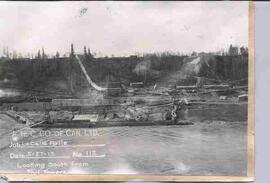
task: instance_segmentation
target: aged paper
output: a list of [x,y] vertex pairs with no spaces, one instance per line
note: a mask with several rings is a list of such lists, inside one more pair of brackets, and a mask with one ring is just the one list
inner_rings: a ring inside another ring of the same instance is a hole
[[1,21],[0,26],[0,112],[0,174],[3,180],[45,180],[140,181],[252,181],[254,176],[254,40],[253,4],[249,2],[187,2],[143,1],[101,2],[5,2],[0,2]]

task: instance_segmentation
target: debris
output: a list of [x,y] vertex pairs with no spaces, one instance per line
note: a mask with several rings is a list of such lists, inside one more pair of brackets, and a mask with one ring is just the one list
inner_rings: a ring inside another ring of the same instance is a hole
[[74,118],[74,114],[73,116],[72,112],[68,111],[50,111],[49,114],[50,118],[53,122],[55,121],[59,121],[72,120]]
[[74,115],[74,118],[71,120],[76,121],[85,121],[96,122],[98,119],[99,115],[97,114],[77,114],[79,115]]
[[219,99],[222,100],[227,100],[227,96],[220,96]]
[[130,83],[130,87],[137,88],[142,88],[144,84],[143,82],[132,82],[134,83]]

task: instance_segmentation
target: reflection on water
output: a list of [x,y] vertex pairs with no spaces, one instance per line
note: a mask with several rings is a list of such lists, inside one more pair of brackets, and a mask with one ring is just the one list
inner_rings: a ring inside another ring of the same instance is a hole
[[114,160],[111,169],[115,171],[114,168],[115,164],[120,164],[119,166],[126,166],[131,167],[139,173],[158,174],[162,173],[166,174],[197,175],[243,175],[246,171],[246,122],[236,122],[232,125],[220,124],[197,124],[193,126],[186,126],[170,127],[166,126],[152,127],[132,127],[114,128],[106,129],[106,136],[109,142],[109,147],[108,156]]
[[117,163],[119,164],[116,164],[110,167],[111,168],[107,171],[103,173],[105,174],[137,174],[141,173],[139,172],[134,169],[130,167],[129,163],[124,161],[120,161],[120,162]]

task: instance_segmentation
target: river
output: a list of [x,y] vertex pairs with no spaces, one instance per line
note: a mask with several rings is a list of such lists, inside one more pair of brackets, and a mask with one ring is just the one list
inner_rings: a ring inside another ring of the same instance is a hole
[[[54,147],[29,147],[25,148],[19,147],[3,147],[4,139],[1,140],[0,163],[0,171],[19,173],[33,172],[37,171],[41,173],[52,172],[86,174],[153,174],[157,175],[161,174],[168,175],[225,175],[245,176],[247,167],[247,136],[246,105],[237,105],[233,107],[225,107],[213,109],[203,109],[195,111],[184,111],[185,117],[194,121],[194,125],[174,126],[150,126],[128,127],[115,127],[94,129],[94,132],[98,132],[97,136],[90,133],[92,129],[33,129],[32,135],[23,138],[19,140],[8,138],[4,141],[11,142],[31,142],[46,141],[57,142],[63,140],[67,144]],[[42,152],[44,156],[56,156],[60,158],[16,158],[15,155],[24,155],[30,152]],[[7,117],[0,116],[0,125],[6,125]],[[98,146],[92,147],[93,144]]]

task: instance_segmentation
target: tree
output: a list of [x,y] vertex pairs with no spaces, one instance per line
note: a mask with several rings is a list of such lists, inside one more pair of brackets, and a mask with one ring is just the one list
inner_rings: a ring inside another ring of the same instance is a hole
[[17,59],[17,54],[15,50],[13,52],[13,59]]
[[70,57],[74,57],[74,52],[73,43],[71,43],[71,48]]
[[59,58],[60,56],[59,52],[57,50],[56,54],[56,58]]
[[240,49],[240,54],[243,55],[247,55],[247,53],[245,47],[242,46]]
[[91,58],[92,55],[90,51],[90,48],[88,48],[88,54],[87,52],[88,56],[90,56]]
[[246,55],[248,55],[248,47],[246,47],[245,50],[246,51]]
[[9,57],[10,56],[8,47],[7,46],[6,53],[8,59]]
[[239,55],[239,48],[237,46],[233,47],[235,46],[231,46],[233,45],[231,44],[228,51],[228,54],[231,56]]
[[87,50],[85,45],[84,48],[84,55],[87,56]]
[[234,47],[234,51],[235,55],[239,55],[239,49],[236,45],[236,47]]
[[192,56],[197,56],[197,54],[194,50],[191,55]]
[[232,43],[229,48],[228,53],[230,56],[233,54],[233,50]]
[[6,54],[6,50],[4,46],[3,48],[3,54],[5,57]]
[[46,56],[45,55],[44,48],[42,46],[42,59],[45,59]]
[[40,59],[41,57],[40,50],[38,50],[37,58]]

